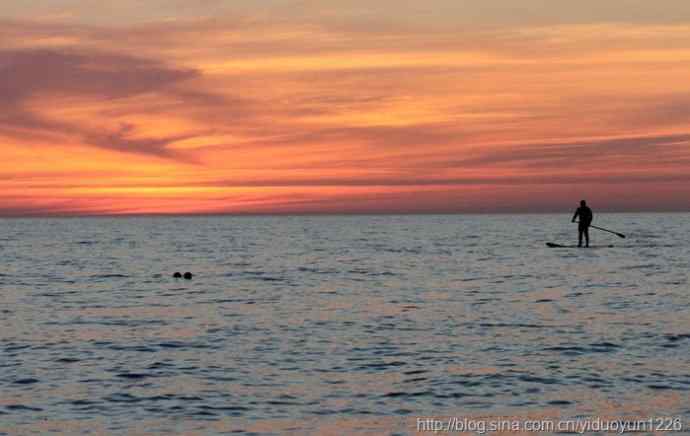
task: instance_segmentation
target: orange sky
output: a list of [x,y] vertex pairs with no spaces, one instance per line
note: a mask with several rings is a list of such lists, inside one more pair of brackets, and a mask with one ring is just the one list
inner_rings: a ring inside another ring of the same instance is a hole
[[690,2],[619,0],[616,8],[588,0],[572,5],[532,0],[510,7],[496,0],[436,0],[413,6],[382,0],[374,5],[358,0],[324,2],[275,0],[186,2],[178,0],[140,2],[124,0],[106,10],[84,0],[8,1],[0,5],[0,79],[0,216],[153,213],[315,213],[571,211],[583,197],[597,210],[690,210]]

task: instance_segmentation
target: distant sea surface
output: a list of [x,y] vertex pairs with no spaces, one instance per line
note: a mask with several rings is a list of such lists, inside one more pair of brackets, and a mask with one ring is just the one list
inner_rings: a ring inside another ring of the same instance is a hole
[[[681,418],[690,429],[690,214],[597,214],[595,224],[627,234],[626,239],[592,229],[592,249],[546,248],[545,242],[576,244],[577,228],[568,215],[349,216],[316,217],[168,217],[41,219],[0,219],[0,434],[86,433],[99,434],[416,434],[420,417]],[[174,271],[194,273],[193,280],[173,279]]]

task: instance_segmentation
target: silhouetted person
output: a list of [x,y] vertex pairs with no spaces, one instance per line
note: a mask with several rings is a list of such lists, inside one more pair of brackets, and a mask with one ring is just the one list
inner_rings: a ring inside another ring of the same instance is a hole
[[576,210],[572,219],[572,222],[576,222],[579,216],[578,235],[578,247],[582,247],[583,235],[584,235],[586,243],[585,247],[589,247],[589,228],[593,219],[593,214],[591,209],[587,205],[585,200],[580,201],[580,207]]

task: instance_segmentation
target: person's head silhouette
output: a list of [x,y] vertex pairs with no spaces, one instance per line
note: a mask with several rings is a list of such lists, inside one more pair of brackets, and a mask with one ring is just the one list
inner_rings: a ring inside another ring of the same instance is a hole
[[581,200],[580,203],[581,206],[584,207],[586,206],[586,202],[585,200]]

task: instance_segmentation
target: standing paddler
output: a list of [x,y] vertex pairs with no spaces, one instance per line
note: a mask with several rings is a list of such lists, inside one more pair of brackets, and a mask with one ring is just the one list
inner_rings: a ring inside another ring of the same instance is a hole
[[593,214],[592,210],[588,207],[585,200],[581,200],[580,207],[576,210],[572,219],[572,222],[576,222],[579,216],[578,227],[578,247],[582,247],[583,235],[584,235],[586,243],[585,247],[589,247],[589,228],[593,219]]

